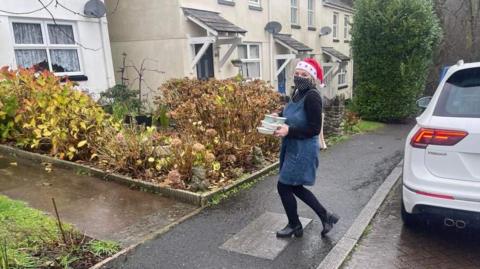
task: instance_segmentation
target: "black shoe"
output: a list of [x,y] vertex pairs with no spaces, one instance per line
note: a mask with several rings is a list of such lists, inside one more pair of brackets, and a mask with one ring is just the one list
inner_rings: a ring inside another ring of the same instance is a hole
[[276,233],[276,236],[280,238],[285,238],[290,237],[293,235],[296,237],[302,237],[303,235],[303,229],[301,224],[292,228],[290,225],[288,225],[284,228]]
[[328,213],[327,215],[327,219],[324,223],[323,221],[323,230],[321,233],[322,237],[326,235],[326,234],[330,232],[334,225],[335,224],[339,221],[340,218],[336,215],[332,213]]

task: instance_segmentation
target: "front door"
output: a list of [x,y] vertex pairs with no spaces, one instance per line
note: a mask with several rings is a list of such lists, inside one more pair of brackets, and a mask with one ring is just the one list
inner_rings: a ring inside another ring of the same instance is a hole
[[[197,72],[197,78],[201,80],[207,80],[210,78],[214,77],[214,66],[213,51],[213,47],[211,43],[210,45],[204,54],[199,61],[196,66]],[[197,54],[200,50],[202,48],[203,44],[196,44],[195,47],[195,53]]]
[[[284,68],[278,76],[277,78],[278,80],[278,91],[283,95],[287,94],[286,93],[286,68]],[[277,60],[277,68],[278,68],[283,65],[286,60],[282,59],[283,60]]]

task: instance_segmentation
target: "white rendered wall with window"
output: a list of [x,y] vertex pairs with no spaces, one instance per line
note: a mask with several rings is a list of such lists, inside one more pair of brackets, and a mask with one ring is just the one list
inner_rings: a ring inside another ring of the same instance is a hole
[[315,0],[307,0],[307,16],[308,26],[310,27],[314,27],[316,26],[315,17]]
[[338,87],[340,88],[344,87],[348,87],[348,82],[349,84],[347,73],[348,75],[348,66],[342,66],[344,67],[340,68],[338,75]]
[[350,16],[348,15],[344,15],[344,40],[349,41],[351,38],[351,33]]
[[291,2],[291,24],[298,25],[299,23],[299,17],[298,19],[299,13],[299,0],[290,0]]
[[332,36],[334,40],[338,39],[339,37],[339,14],[338,12],[334,12],[333,14],[332,29]]
[[249,5],[254,6],[260,7],[261,5],[261,0],[249,0],[248,3],[249,1]]
[[[39,70],[49,70],[59,76],[67,76],[78,80],[79,88],[86,90],[96,96],[102,91],[114,85],[114,73],[111,55],[106,18],[98,19],[84,18],[52,4],[47,7],[52,12],[55,22],[49,13],[44,10],[40,10],[29,14],[11,14],[0,11],[0,62],[0,66],[7,65],[14,69],[19,67],[32,68]],[[2,10],[10,11],[14,13],[22,13],[42,8],[39,3],[32,4],[31,0],[2,0]],[[74,0],[70,1],[60,0],[60,2],[74,11],[82,12],[86,0]]]
[[45,21],[23,20],[13,19],[11,23],[14,45],[15,59],[17,67],[30,68],[41,71],[46,70],[56,73],[58,75],[82,75],[83,73],[81,66],[79,54],[79,47],[76,42],[78,35],[74,29],[75,25],[71,23],[61,22],[54,23]]
[[261,44],[255,43],[248,44],[243,44],[239,45],[237,49],[239,54],[238,57],[242,62],[241,73],[244,78],[251,79],[262,79],[261,68]]

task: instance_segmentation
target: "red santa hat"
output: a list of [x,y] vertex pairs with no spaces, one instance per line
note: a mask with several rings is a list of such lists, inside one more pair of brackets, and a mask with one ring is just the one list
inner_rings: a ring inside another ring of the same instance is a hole
[[315,59],[311,58],[306,58],[298,63],[295,69],[299,69],[307,71],[313,77],[317,79],[323,84],[323,69],[322,67]]

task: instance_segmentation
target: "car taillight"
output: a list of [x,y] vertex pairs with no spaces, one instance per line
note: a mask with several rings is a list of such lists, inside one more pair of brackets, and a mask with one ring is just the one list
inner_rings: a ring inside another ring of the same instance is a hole
[[468,132],[460,131],[445,130],[435,129],[421,128],[413,137],[410,144],[414,147],[419,148],[425,148],[429,145],[454,146],[468,135]]

